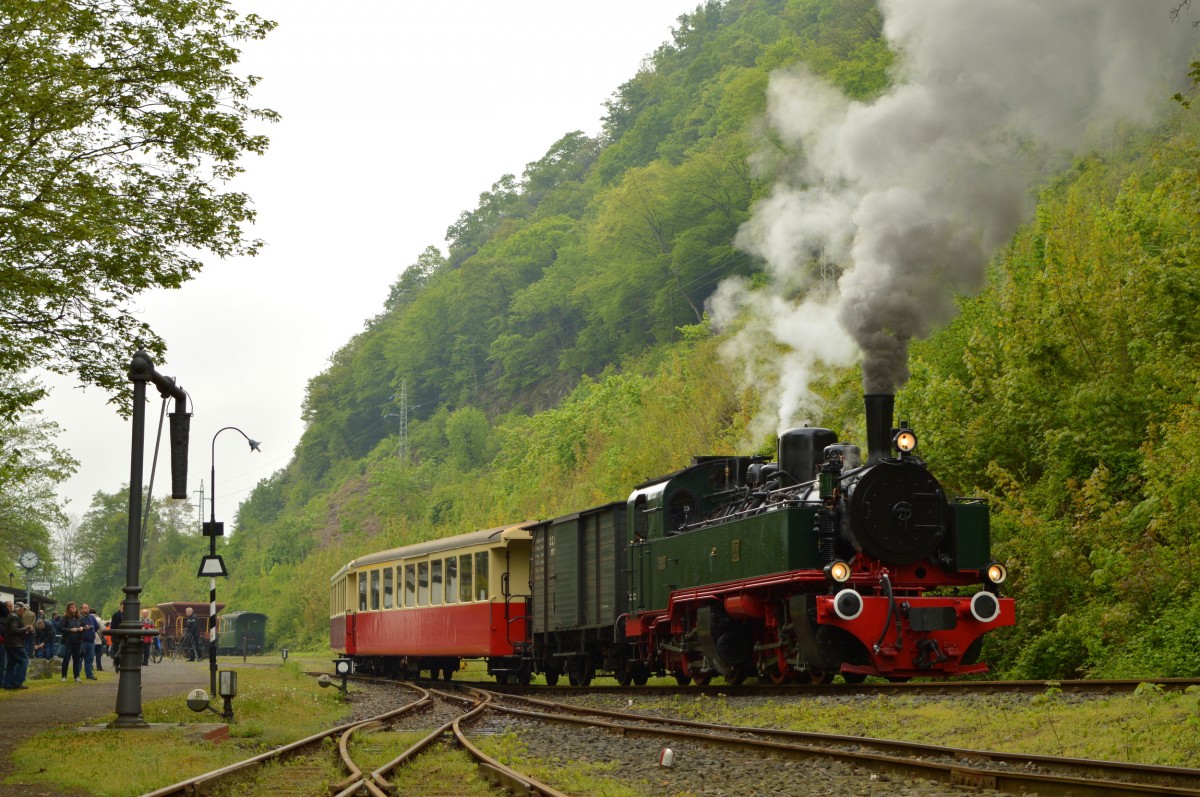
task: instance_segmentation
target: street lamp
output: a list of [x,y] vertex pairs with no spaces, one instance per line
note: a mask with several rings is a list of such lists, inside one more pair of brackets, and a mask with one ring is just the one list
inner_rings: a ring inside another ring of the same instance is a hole
[[228,576],[223,560],[216,552],[216,538],[223,535],[223,524],[217,523],[215,515],[216,482],[215,471],[215,444],[218,436],[223,432],[229,430],[237,431],[248,441],[251,452],[261,452],[260,442],[251,438],[242,430],[231,425],[220,429],[213,436],[211,448],[210,486],[212,491],[210,506],[210,522],[204,524],[203,533],[210,538],[210,554],[202,560],[198,577],[210,576],[210,609],[208,635],[209,641],[210,695],[218,695],[217,684],[218,675],[217,652],[217,623],[216,580],[217,576]]

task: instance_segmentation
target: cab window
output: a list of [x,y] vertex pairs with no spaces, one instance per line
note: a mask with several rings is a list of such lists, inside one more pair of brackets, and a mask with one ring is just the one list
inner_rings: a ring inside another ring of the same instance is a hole
[[359,607],[359,611],[367,611],[367,576],[366,572],[360,572],[358,575]]
[[370,606],[371,610],[378,610],[380,607],[380,572],[378,569],[370,571]]

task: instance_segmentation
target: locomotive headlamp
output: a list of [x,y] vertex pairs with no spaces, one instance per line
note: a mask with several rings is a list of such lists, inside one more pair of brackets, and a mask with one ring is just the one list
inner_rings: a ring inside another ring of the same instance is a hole
[[1004,583],[1007,577],[1007,570],[1005,566],[998,562],[993,562],[987,566],[984,575],[987,582],[998,585]]
[[905,428],[897,431],[893,439],[893,443],[896,449],[902,453],[910,453],[917,447],[917,438],[914,432],[910,429]]
[[851,577],[851,569],[847,562],[836,560],[825,566],[824,573],[827,580],[837,583],[844,583]]

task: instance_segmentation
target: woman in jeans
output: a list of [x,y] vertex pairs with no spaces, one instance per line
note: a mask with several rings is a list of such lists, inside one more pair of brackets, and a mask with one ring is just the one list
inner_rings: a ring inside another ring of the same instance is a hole
[[75,602],[69,602],[61,622],[60,629],[65,650],[61,669],[62,681],[66,681],[68,662],[73,662],[73,674],[75,682],[81,682],[80,675],[82,664],[82,645],[83,635],[87,627],[84,618],[80,615]]

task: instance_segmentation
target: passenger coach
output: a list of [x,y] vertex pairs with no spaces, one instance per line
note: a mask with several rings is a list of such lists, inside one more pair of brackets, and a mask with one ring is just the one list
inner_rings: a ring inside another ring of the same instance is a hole
[[530,577],[531,524],[517,524],[403,547],[361,557],[348,563],[331,578],[330,648],[341,655],[354,657],[358,670],[391,677],[416,677],[423,670],[449,680],[463,658],[487,658],[489,672],[502,680],[528,680],[528,666],[521,667],[527,632],[525,619]]

